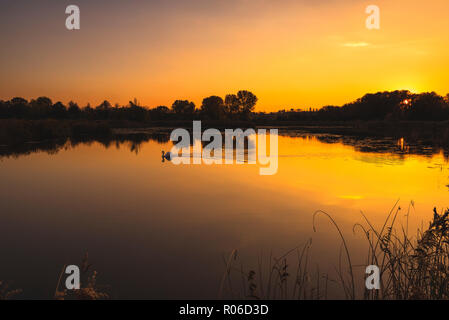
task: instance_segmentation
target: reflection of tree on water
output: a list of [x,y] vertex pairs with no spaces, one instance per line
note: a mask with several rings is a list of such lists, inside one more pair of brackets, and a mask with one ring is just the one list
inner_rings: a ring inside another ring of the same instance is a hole
[[323,143],[331,144],[340,143],[344,145],[352,146],[356,151],[370,153],[377,153],[395,155],[402,159],[408,154],[412,154],[430,157],[434,155],[442,153],[446,159],[449,159],[449,146],[440,145],[437,141],[427,140],[416,140],[412,142],[408,142],[406,138],[378,137],[374,137],[350,135],[346,135],[319,133],[313,134],[297,130],[292,130],[290,131],[280,131],[279,135],[295,138],[308,139],[315,139]]
[[[280,130],[279,135],[293,138],[306,139],[314,139],[320,142],[328,144],[341,143],[352,147],[359,152],[364,152],[394,155],[402,159],[408,154],[414,154],[429,157],[438,154],[443,153],[446,159],[449,159],[449,147],[442,146],[438,143],[430,140],[416,140],[410,143],[406,138],[376,137],[315,133],[310,133],[300,130]],[[153,131],[149,132],[133,132],[129,133],[123,132],[113,135],[92,137],[86,136],[78,136],[65,139],[48,140],[36,142],[14,144],[6,146],[0,146],[0,159],[3,157],[17,157],[37,152],[45,152],[49,154],[55,154],[62,149],[68,149],[77,147],[79,145],[89,145],[95,142],[100,144],[107,148],[114,146],[118,149],[125,147],[131,152],[138,154],[142,143],[153,141],[162,144],[170,143],[170,130],[158,132]],[[247,157],[248,151],[256,148],[255,142],[251,139],[244,138],[244,145],[245,158]],[[191,147],[196,143],[201,143],[203,149],[209,142],[202,141],[194,141],[192,136],[190,143]],[[234,136],[232,146],[234,152],[236,148],[236,139]],[[231,152],[223,142],[223,152]]]
[[55,154],[62,150],[74,148],[80,145],[90,145],[93,143],[99,143],[107,149],[114,146],[118,149],[122,147],[126,146],[129,151],[138,154],[142,143],[153,141],[163,144],[169,142],[169,134],[147,134],[139,133],[137,134],[123,134],[111,136],[97,137],[89,137],[85,136],[79,137],[74,137],[65,139],[49,140],[37,142],[16,144],[5,146],[0,146],[0,158],[5,157],[17,157],[38,152],[44,152],[48,154]]

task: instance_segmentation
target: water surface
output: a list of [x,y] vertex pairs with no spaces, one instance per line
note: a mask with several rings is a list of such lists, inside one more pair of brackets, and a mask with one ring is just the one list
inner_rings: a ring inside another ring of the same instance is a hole
[[414,230],[431,218],[433,208],[443,209],[448,206],[449,165],[443,151],[422,147],[420,152],[411,153],[405,141],[357,139],[353,142],[335,136],[295,134],[279,136],[279,169],[275,176],[260,176],[258,164],[176,166],[169,162],[161,162],[161,150],[169,150],[172,145],[166,138],[78,143],[73,145],[64,142],[52,147],[27,146],[14,149],[2,146],[0,166],[0,250],[1,254],[0,279],[13,281],[14,287],[23,288],[22,298],[52,298],[60,271],[64,264],[78,264],[87,250],[94,269],[99,272],[98,283],[108,285],[113,298],[216,298],[224,268],[223,258],[236,248],[245,267],[255,268],[258,258],[280,255],[313,237],[313,258],[322,270],[332,270],[338,259],[340,244],[337,234],[325,218],[319,216],[317,232],[313,233],[312,216],[316,210],[324,210],[333,216],[347,236],[356,264],[364,265],[365,245],[361,236],[352,234],[353,223],[361,222],[361,210],[377,225],[381,225],[386,215],[399,198],[405,216],[411,201],[415,204],[410,217],[410,228]]

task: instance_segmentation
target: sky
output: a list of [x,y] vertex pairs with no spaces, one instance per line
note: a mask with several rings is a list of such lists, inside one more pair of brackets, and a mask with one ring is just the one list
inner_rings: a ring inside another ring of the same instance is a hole
[[[212,95],[224,96],[242,89],[252,91],[260,99],[255,111],[271,111],[294,108],[318,108],[325,105],[340,105],[354,100],[369,92],[402,89],[418,92],[433,91],[445,96],[449,91],[449,20],[447,16],[449,4],[448,0],[369,0],[154,0],[70,0],[1,0],[0,5],[0,100],[20,96],[28,99],[45,96],[65,103],[73,99],[83,106],[89,102],[94,106],[106,99],[113,103],[125,104],[135,98],[143,105],[150,107],[162,105],[170,106],[176,98],[192,100],[199,107],[203,98]],[[71,4],[79,5],[81,13],[81,30],[68,31],[65,26],[65,7]],[[377,5],[380,9],[380,30],[368,30],[364,24],[368,15],[364,12],[368,5]]]

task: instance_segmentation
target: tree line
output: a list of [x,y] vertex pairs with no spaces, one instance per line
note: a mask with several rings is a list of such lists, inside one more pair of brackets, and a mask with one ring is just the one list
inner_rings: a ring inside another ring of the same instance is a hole
[[93,107],[89,104],[83,107],[72,101],[65,105],[60,102],[53,103],[49,97],[40,97],[29,101],[23,98],[17,97],[7,101],[0,100],[0,119],[75,119],[98,120],[158,121],[169,120],[192,120],[196,119],[209,120],[249,120],[288,121],[341,121],[364,120],[385,120],[440,121],[449,120],[449,94],[443,97],[434,92],[417,94],[406,91],[391,91],[367,94],[353,102],[340,106],[326,106],[320,109],[311,109],[306,110],[294,109],[268,113],[253,113],[258,99],[251,91],[242,90],[234,94],[227,94],[224,99],[218,96],[211,96],[203,99],[202,104],[198,107],[192,102],[188,100],[176,100],[170,107],[164,106],[149,108],[141,106],[137,100],[130,101],[126,106],[114,105],[107,101],[103,101],[100,105]]
[[449,120],[449,94],[443,97],[433,92],[416,94],[403,90],[404,91],[380,92],[373,94],[367,94],[353,102],[340,106],[326,106],[320,109],[298,110],[291,109],[290,111],[283,110],[276,113],[276,120],[322,121],[340,121],[363,120],[401,120],[424,121],[442,121]]
[[103,120],[121,120],[140,121],[163,120],[191,120],[195,119],[216,120],[249,120],[251,113],[253,112],[258,99],[251,91],[242,90],[234,94],[227,94],[224,100],[218,96],[211,96],[203,99],[201,106],[197,108],[194,103],[188,100],[177,100],[172,104],[170,108],[166,106],[159,106],[155,108],[149,108],[141,106],[137,100],[130,101],[127,106],[121,106],[117,104],[113,105],[108,101],[103,101],[100,105],[93,107],[89,104],[83,107],[72,101],[65,105],[61,102],[53,102],[49,97],[40,97],[29,101],[23,98],[16,97],[8,101],[0,100],[0,119],[80,119]]

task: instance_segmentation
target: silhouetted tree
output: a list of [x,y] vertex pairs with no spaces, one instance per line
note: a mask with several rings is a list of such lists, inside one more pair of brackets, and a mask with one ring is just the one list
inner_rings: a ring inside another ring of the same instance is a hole
[[415,96],[408,111],[408,118],[411,120],[449,120],[449,108],[443,97],[439,96],[434,92],[429,93],[423,93]]
[[66,117],[67,115],[67,110],[65,105],[61,102],[57,102],[52,106],[51,115],[51,116],[57,119],[61,119]]
[[232,117],[235,115],[239,114],[241,112],[240,103],[238,98],[237,95],[233,94],[227,94],[225,98],[225,112]]
[[94,119],[95,117],[95,111],[91,106],[89,102],[85,107],[82,108],[82,117],[86,119]]
[[193,115],[193,114],[195,111],[195,104],[192,102],[187,101],[189,100],[177,100],[172,104],[172,108],[173,112],[179,115]]
[[112,106],[110,102],[106,100],[104,100],[100,105],[95,108],[98,110],[107,110],[111,108]]
[[411,95],[409,91],[396,91],[392,92],[381,92],[374,94],[368,94],[361,98],[356,103],[358,110],[356,117],[357,119],[366,120],[381,120],[385,119],[389,115],[395,113],[395,109],[397,109],[404,100],[408,99]]
[[159,106],[155,108],[149,110],[150,118],[156,120],[165,120],[169,118],[170,114],[170,110],[168,107],[164,106]]
[[89,102],[83,109],[83,112],[93,112],[94,110],[91,106]]
[[0,118],[8,118],[9,116],[9,106],[7,102],[2,100],[0,100]]
[[136,97],[135,99],[134,97],[133,101],[129,101],[129,106],[132,107],[140,107],[140,105]]
[[10,100],[10,111],[13,116],[13,117],[20,118],[26,118],[29,113],[30,109],[29,105],[27,100],[19,97],[17,97]]
[[51,116],[52,108],[53,103],[51,99],[46,97],[40,97],[35,100],[33,100],[30,102],[32,110],[32,117],[34,118],[38,118],[42,119],[47,118]]
[[70,118],[75,119],[79,118],[81,115],[81,110],[77,104],[75,102],[71,101],[68,104],[68,114]]
[[162,113],[169,113],[170,111],[170,109],[166,106],[159,106],[153,109],[156,111]]
[[252,93],[248,91],[242,90],[237,93],[237,97],[241,108],[241,113],[243,117],[243,118],[247,119],[252,111],[253,111],[258,100],[258,98]]
[[229,118],[237,118],[239,117],[244,119],[248,119],[250,115],[253,111],[258,100],[258,98],[251,92],[245,90],[241,90],[236,94],[230,94],[226,95],[224,105],[224,110],[226,114],[227,114]]
[[102,103],[95,108],[95,116],[97,119],[101,119],[104,120],[109,118],[111,109],[112,109],[112,106],[110,102],[106,100],[105,99]]
[[160,106],[151,110],[141,106],[136,98],[125,107],[115,103],[115,108],[106,100],[93,110],[89,104],[82,109],[73,101],[69,102],[68,109],[60,102],[53,104],[50,98],[40,97],[29,102],[25,99],[16,97],[8,101],[0,101],[0,118],[37,119],[55,118],[59,119],[68,118],[75,119],[79,118],[97,120],[126,120],[139,121],[180,119],[185,120],[192,120],[197,114],[208,119],[220,120],[226,117],[230,119],[249,119],[253,113],[258,121],[293,121],[341,121],[364,120],[429,120],[438,121],[449,120],[449,94],[444,97],[440,96],[434,92],[429,93],[413,94],[408,91],[379,92],[372,94],[367,94],[357,100],[339,107],[335,106],[326,106],[320,109],[306,108],[304,112],[296,108],[290,108],[269,114],[261,113],[254,114],[254,109],[258,99],[254,94],[248,91],[240,91],[236,94],[228,94],[224,100],[216,95],[204,98],[199,113],[195,109],[195,104],[187,100],[176,100],[171,107]]
[[126,116],[125,118],[129,120],[138,121],[144,121],[149,120],[149,115],[146,109],[140,106],[136,98],[134,100],[129,102],[129,107],[125,109]]
[[203,100],[201,108],[201,114],[205,116],[210,119],[216,120],[220,120],[223,119],[224,115],[224,103],[222,98],[217,96],[210,96],[210,97],[203,99]]

